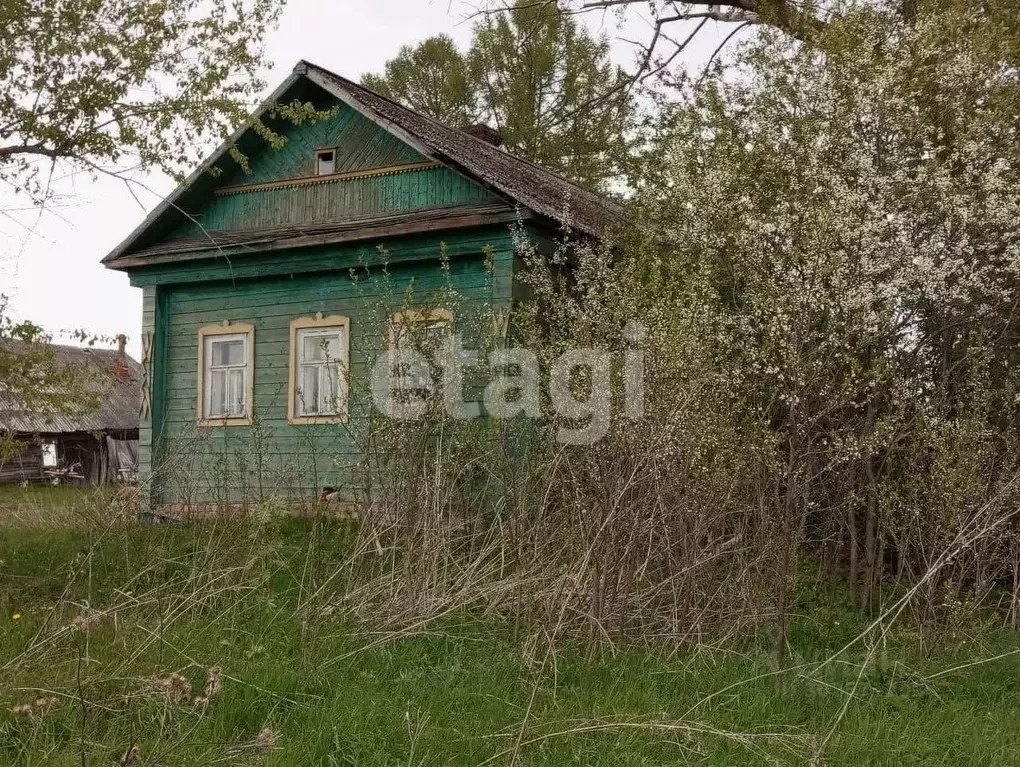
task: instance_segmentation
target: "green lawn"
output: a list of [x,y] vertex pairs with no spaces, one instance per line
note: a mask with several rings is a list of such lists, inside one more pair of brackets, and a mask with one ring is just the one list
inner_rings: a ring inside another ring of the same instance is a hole
[[[26,525],[17,517],[0,524],[0,763],[110,766],[135,742],[141,764],[420,765],[526,764],[530,765],[807,764],[820,752],[819,765],[1020,765],[1020,656],[1011,656],[930,678],[947,669],[1020,649],[1020,637],[986,629],[931,658],[918,658],[909,632],[897,634],[862,667],[866,652],[860,647],[823,668],[817,666],[863,627],[859,618],[806,591],[792,635],[794,667],[779,673],[771,664],[766,638],[669,657],[635,649],[591,656],[581,647],[558,646],[554,655],[533,627],[457,612],[433,621],[398,627],[385,616],[355,625],[350,616],[358,597],[334,588],[344,577],[352,530],[343,524],[277,519],[263,526],[221,523],[198,526],[102,525],[98,511],[105,499],[78,498],[74,518],[89,522],[60,528]],[[206,707],[167,696],[159,681],[180,672],[198,695],[212,666],[220,666],[223,686]],[[15,717],[11,708],[52,696],[59,702],[47,712]],[[95,623],[86,633],[71,626],[82,614]]]

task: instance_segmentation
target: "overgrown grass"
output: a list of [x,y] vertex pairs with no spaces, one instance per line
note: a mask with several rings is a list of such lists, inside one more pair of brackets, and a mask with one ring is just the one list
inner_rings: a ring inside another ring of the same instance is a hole
[[[550,645],[541,631],[467,611],[409,625],[386,620],[352,622],[350,600],[352,530],[346,523],[291,519],[180,526],[101,525],[90,512],[85,523],[60,529],[32,527],[8,520],[0,530],[0,763],[113,765],[136,743],[139,764],[417,765],[476,764],[598,765],[810,763],[839,764],[1020,764],[1020,665],[1013,656],[966,666],[1020,649],[1020,636],[997,630],[964,631],[935,657],[919,657],[914,636],[894,630],[878,648],[857,647],[825,666],[821,663],[864,629],[863,619],[820,585],[803,586],[791,632],[792,666],[781,671],[771,665],[770,637],[753,637],[725,647],[700,646],[669,658],[638,649],[593,655],[585,646]],[[222,688],[206,706],[168,695],[160,680],[180,672],[199,696],[211,667],[222,670]],[[42,713],[15,716],[10,709],[52,696],[59,702]]]
[[37,484],[25,486],[8,484],[0,486],[0,525],[17,525],[23,527],[65,527],[82,522],[87,516],[89,511],[106,507],[109,500],[117,493],[117,486],[111,485],[100,488],[70,485]]

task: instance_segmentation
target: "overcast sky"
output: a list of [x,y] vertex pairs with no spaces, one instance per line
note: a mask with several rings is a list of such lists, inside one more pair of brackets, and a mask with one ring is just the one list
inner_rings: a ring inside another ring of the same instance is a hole
[[[166,177],[148,176],[139,178],[151,192],[134,187],[137,200],[122,182],[107,178],[92,180],[82,175],[60,181],[56,188],[71,199],[35,221],[35,212],[17,211],[18,198],[0,197],[0,204],[8,215],[0,218],[0,294],[8,295],[11,317],[36,322],[55,335],[57,341],[72,342],[61,331],[76,329],[111,337],[122,332],[129,336],[129,352],[137,359],[140,353],[141,289],[130,288],[126,274],[104,269],[98,261],[128,234],[174,185]],[[270,90],[286,77],[299,59],[305,58],[355,80],[368,71],[378,71],[402,44],[412,44],[432,34],[448,33],[464,46],[470,38],[470,23],[465,20],[473,7],[459,0],[342,0],[338,1],[289,0],[278,28],[268,36],[267,57],[273,68],[265,78]],[[649,39],[650,25],[637,13],[631,14],[623,31],[618,30],[616,16],[586,16],[585,24],[610,34],[615,61],[629,68],[634,60],[634,47],[618,38]],[[691,62],[703,60],[719,33],[711,31],[691,54]]]

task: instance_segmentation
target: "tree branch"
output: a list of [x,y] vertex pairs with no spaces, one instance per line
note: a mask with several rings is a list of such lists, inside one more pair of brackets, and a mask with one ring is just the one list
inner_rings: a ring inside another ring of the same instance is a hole
[[23,144],[0,147],[0,159],[16,155],[29,154],[43,156],[55,159],[66,157],[66,153],[60,151],[46,146],[40,143],[35,144]]
[[[789,0],[683,0],[679,0],[675,5],[694,7],[707,7],[706,17],[722,22],[771,24],[802,41],[810,41],[826,27],[826,21],[802,11]],[[635,5],[647,6],[647,0],[585,0],[580,7],[581,12]],[[688,13],[681,13],[676,15],[657,19],[657,27],[662,23],[685,20],[704,16]]]

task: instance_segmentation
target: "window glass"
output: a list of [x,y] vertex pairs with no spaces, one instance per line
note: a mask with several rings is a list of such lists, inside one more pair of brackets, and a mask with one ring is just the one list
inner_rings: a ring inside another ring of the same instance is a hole
[[[443,347],[443,343],[452,331],[452,321],[449,310],[411,310],[395,314],[391,319],[391,349],[412,349],[424,355],[432,368],[439,363],[436,356]],[[406,394],[425,393],[431,390],[429,371],[404,360],[395,359],[391,371],[391,376],[398,379],[400,389]],[[431,380],[435,380],[437,371],[433,368]]]
[[248,336],[240,334],[208,336],[205,338],[206,347],[204,358],[205,367],[203,375],[205,389],[204,396],[204,418],[220,418],[243,417],[248,413]]
[[442,342],[450,333],[450,326],[448,322],[445,321],[431,322],[424,326],[425,343],[430,347],[438,347]]
[[341,351],[340,346],[340,334],[338,329],[331,329],[327,331],[300,331],[302,340],[302,362],[315,362],[336,361],[339,357]]
[[58,466],[57,447],[55,443],[44,443],[41,445],[43,466],[49,468]]
[[294,394],[297,415],[302,416],[334,415],[340,411],[342,396],[340,376],[340,365],[344,355],[344,330],[340,327],[298,329],[297,335],[298,363],[297,389]]
[[212,341],[213,356],[212,365],[217,366],[240,365],[245,363],[244,354],[245,341],[241,340],[229,340],[221,341],[214,339]]
[[319,387],[320,377],[318,366],[306,366],[302,367],[302,379],[299,391],[302,413],[314,413],[318,411],[318,407],[320,395]]

